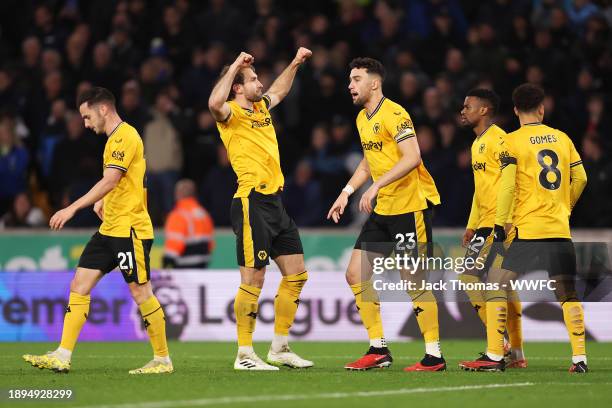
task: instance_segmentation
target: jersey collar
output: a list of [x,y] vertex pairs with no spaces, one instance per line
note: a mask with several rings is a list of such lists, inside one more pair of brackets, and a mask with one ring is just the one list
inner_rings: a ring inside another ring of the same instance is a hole
[[112,131],[108,136],[108,138],[110,138],[124,122],[122,120]]
[[483,135],[487,133],[489,129],[491,129],[494,125],[495,127],[495,123],[492,123],[478,135],[476,139],[480,139]]
[[373,111],[371,114],[368,114],[366,109],[365,112],[366,118],[369,120],[378,112],[383,103],[386,98],[383,96],[377,106]]
[[542,122],[530,122],[532,123],[527,123],[522,126],[535,126],[542,125]]

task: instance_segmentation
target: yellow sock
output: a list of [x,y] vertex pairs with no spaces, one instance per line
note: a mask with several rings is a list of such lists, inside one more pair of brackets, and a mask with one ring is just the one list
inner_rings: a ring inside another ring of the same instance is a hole
[[507,293],[503,290],[492,290],[487,292],[486,296],[487,306],[487,353],[503,357],[504,355],[504,336],[506,332],[507,312],[508,306]]
[[153,350],[155,356],[161,357],[165,357],[169,355],[166,336],[166,329],[165,316],[162,308],[158,300],[155,295],[154,295],[138,306],[141,313]]
[[356,306],[360,315],[363,324],[367,330],[369,339],[384,338],[382,321],[380,311],[380,305],[377,294],[372,285],[371,281],[365,281],[351,286],[350,287],[355,296]]
[[513,290],[508,292],[508,305],[507,328],[509,341],[512,349],[523,349],[522,323],[522,305],[517,292]]
[[569,336],[572,350],[572,356],[586,355],[585,327],[584,318],[584,313],[582,305],[578,300],[563,302],[562,305],[564,319]]
[[[470,302],[481,320],[486,327],[487,322],[486,311],[486,303],[484,300],[484,295],[483,291],[479,290],[465,290]],[[479,283],[482,282],[480,278],[476,276],[463,273],[459,275],[459,279],[464,283],[469,284]]]
[[416,318],[421,332],[426,343],[438,342],[440,338],[439,334],[438,315],[438,310],[436,298],[432,292],[428,290],[429,291],[410,291],[408,292],[411,297]]
[[72,292],[70,292],[68,305],[65,316],[60,347],[68,350],[73,351],[80,332],[88,316],[90,305],[90,295],[82,295]]
[[305,271],[298,274],[282,277],[274,303],[275,317],[275,324],[274,333],[280,335],[287,336],[295,318],[297,312],[299,301],[299,297],[303,287],[308,278],[308,273]]
[[256,322],[258,307],[258,299],[262,289],[244,284],[241,284],[235,299],[234,305],[234,309],[237,327],[238,343],[239,346],[252,346],[252,338]]

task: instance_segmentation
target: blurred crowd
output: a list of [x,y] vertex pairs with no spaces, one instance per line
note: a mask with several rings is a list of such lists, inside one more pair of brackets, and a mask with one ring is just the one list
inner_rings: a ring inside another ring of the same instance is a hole
[[[493,88],[503,99],[497,123],[509,132],[519,127],[512,111],[510,91],[524,81],[541,84],[547,90],[545,123],[568,132],[581,154],[590,182],[572,218],[574,227],[612,227],[612,163],[612,118],[609,98],[612,94],[612,5],[606,0],[314,0],[303,2],[287,0],[76,0],[26,1],[2,0],[0,8],[0,226],[43,226],[51,213],[84,194],[102,175],[101,155],[106,138],[86,130],[74,104],[77,94],[93,85],[108,87],[116,96],[119,115],[139,130],[145,145],[150,213],[156,225],[162,225],[173,205],[175,181],[185,177],[195,181],[200,200],[218,226],[229,226],[229,207],[237,184],[206,102],[219,70],[242,50],[252,53],[260,80],[268,87],[302,45],[313,50],[313,58],[299,71],[291,93],[273,112],[286,182],[284,194],[287,209],[300,226],[333,226],[324,215],[362,156],[354,121],[357,112],[348,93],[348,64],[355,55],[380,58],[388,72],[384,94],[404,106],[413,117],[424,162],[438,185],[444,204],[436,211],[435,226],[464,226],[469,212],[473,187],[469,148],[474,138],[472,130],[461,128],[458,118],[465,92],[475,86]],[[81,211],[67,226],[87,227],[99,224],[93,211]],[[354,210],[344,216],[342,225],[360,222],[360,216]]]

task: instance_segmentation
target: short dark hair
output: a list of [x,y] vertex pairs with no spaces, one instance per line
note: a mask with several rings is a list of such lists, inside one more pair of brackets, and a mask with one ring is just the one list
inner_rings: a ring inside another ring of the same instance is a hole
[[[236,74],[230,88],[230,91],[228,96],[228,100],[232,100],[235,99],[236,95],[235,91],[233,90],[233,86],[237,84],[243,85],[245,80],[244,74],[241,68]],[[217,82],[226,75],[229,70],[230,65],[225,65],[222,70],[217,80]],[[249,68],[256,72],[254,66],[249,66]]]
[[84,91],[78,95],[77,102],[77,110],[85,102],[89,106],[101,103],[107,103],[114,107],[115,107],[116,101],[114,95],[108,89],[101,87],[91,87],[93,88]]
[[367,73],[373,73],[379,75],[384,82],[386,74],[384,66],[381,62],[375,59],[367,57],[359,57],[352,60],[349,65],[349,69],[365,69]]
[[500,97],[493,91],[489,89],[483,88],[475,88],[468,91],[466,97],[474,97],[483,100],[489,106],[490,116],[496,115],[499,110],[500,101]]
[[543,103],[545,96],[544,90],[540,86],[528,83],[526,83],[517,87],[512,94],[512,99],[516,109],[521,112],[531,112],[535,110]]

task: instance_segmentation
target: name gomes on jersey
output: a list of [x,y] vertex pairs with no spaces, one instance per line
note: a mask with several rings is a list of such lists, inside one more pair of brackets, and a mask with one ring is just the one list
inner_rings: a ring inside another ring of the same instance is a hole
[[270,117],[266,117],[264,121],[252,120],[251,121],[251,127],[254,128],[260,128],[269,126],[272,124],[271,119]]
[[531,144],[536,144],[553,143],[557,142],[557,138],[553,135],[545,135],[541,136],[537,136],[531,137],[529,139]]
[[373,141],[370,141],[366,142],[361,142],[363,150],[371,151],[375,151],[379,152],[382,151],[383,143],[383,141],[379,141],[377,142]]

